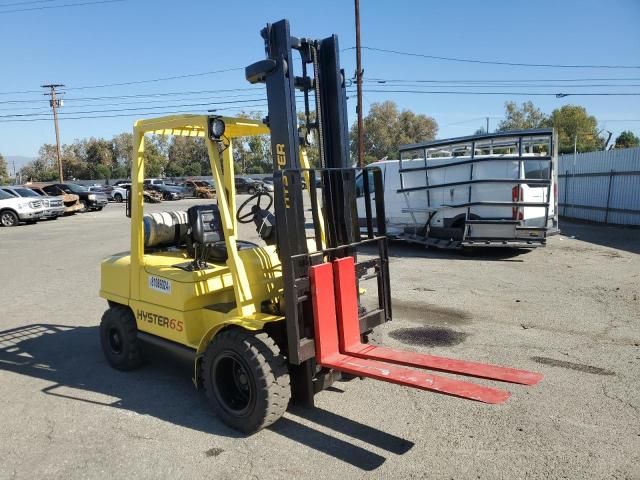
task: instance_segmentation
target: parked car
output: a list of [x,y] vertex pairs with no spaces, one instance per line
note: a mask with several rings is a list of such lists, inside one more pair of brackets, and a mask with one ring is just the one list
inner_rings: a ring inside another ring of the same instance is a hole
[[127,191],[126,189],[119,186],[115,186],[114,185],[108,194],[109,198],[114,201],[118,203],[120,203],[123,201],[127,198]]
[[180,200],[185,198],[185,195],[180,187],[169,186],[162,184],[146,184],[144,188],[147,190],[158,192],[162,195],[162,200]]
[[[262,181],[264,190],[268,191],[269,192],[273,192],[274,190],[274,181],[273,177],[265,177],[260,180]],[[301,182],[302,184],[302,188],[303,190],[307,188],[306,180],[303,178]],[[320,187],[320,180],[317,176],[316,180],[316,184]]]
[[42,202],[43,209],[43,219],[56,219],[65,213],[65,208],[62,199],[55,197],[45,197],[43,198],[34,191],[22,186],[4,186],[0,188],[1,190],[15,197],[31,199],[35,198]]
[[44,210],[41,200],[36,200],[29,198],[16,197],[0,189],[0,225],[7,227],[17,226],[20,222],[33,223],[37,222],[43,215]]
[[35,192],[36,194],[45,199],[52,198],[56,198],[62,200],[64,207],[64,214],[73,214],[82,210],[83,207],[79,200],[79,196],[75,194],[69,194],[65,193],[60,195],[50,195],[43,190],[43,184],[35,184],[32,183],[24,185],[24,187]]
[[164,179],[152,178],[150,179],[144,179],[144,185],[163,185],[165,184],[165,180]]
[[109,201],[114,201],[120,203],[126,199],[127,195],[127,190],[123,187],[128,184],[122,181],[121,181],[116,185],[112,186],[94,187],[89,187],[89,190],[94,191],[98,191],[106,194]]
[[72,193],[79,196],[79,200],[82,206],[82,211],[96,210],[101,211],[108,202],[108,199],[106,194],[99,192],[92,192],[80,185],[69,182],[65,182],[63,183],[55,183],[46,185],[42,187],[47,194],[54,195],[59,195],[63,193]]
[[[159,203],[163,201],[163,196],[161,192],[154,190],[150,190],[148,186],[144,186],[143,194],[145,202],[154,203]],[[130,196],[131,183],[120,183],[117,188],[121,190],[125,200],[129,194]]]
[[260,181],[255,180],[249,177],[241,177],[235,176],[235,183],[236,193],[246,193],[252,195],[257,192],[264,189],[264,184]]
[[214,198],[215,193],[215,189],[211,183],[211,182],[204,180],[185,180],[181,185],[185,191],[185,195],[188,197],[201,198],[205,198],[207,199]]

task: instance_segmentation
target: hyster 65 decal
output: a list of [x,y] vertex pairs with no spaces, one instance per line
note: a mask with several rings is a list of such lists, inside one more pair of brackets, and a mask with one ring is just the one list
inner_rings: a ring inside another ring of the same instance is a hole
[[148,284],[149,288],[165,294],[171,294],[172,286],[171,281],[163,278],[152,276],[148,276]]
[[139,321],[143,321],[180,332],[184,331],[183,330],[183,321],[152,313],[141,310],[137,310],[136,315]]

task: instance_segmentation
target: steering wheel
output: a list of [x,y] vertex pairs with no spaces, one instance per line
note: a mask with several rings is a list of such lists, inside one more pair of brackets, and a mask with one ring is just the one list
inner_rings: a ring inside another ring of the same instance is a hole
[[[251,196],[241,204],[237,211],[236,218],[238,222],[243,224],[252,223],[254,215],[256,209],[268,210],[272,206],[273,202],[273,198],[271,194],[265,191],[259,191]],[[251,206],[251,210],[249,212],[242,214],[241,213],[249,204],[251,202],[257,198],[257,202]],[[266,196],[268,203],[263,209],[261,206],[261,198]]]

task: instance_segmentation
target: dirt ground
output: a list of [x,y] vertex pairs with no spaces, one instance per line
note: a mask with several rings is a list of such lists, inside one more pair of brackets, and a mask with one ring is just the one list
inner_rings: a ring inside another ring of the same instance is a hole
[[[640,479],[640,230],[562,223],[563,234],[551,238],[547,247],[529,251],[490,250],[467,254],[433,250],[393,243],[390,250],[394,321],[382,327],[378,339],[391,346],[543,372],[544,380],[534,388],[476,380],[512,392],[512,397],[503,405],[493,406],[367,380],[340,383],[316,396],[316,410],[291,410],[277,424],[251,437],[242,437],[219,422],[210,411],[203,393],[193,390],[190,366],[157,353],[143,368],[128,374],[111,370],[99,349],[98,324],[107,303],[98,297],[101,258],[128,249],[129,233],[123,205],[109,205],[106,210],[22,227],[0,229],[0,479],[43,478],[209,478],[214,479],[347,478],[512,479],[517,478]],[[155,209],[184,209],[189,201],[150,206]]]

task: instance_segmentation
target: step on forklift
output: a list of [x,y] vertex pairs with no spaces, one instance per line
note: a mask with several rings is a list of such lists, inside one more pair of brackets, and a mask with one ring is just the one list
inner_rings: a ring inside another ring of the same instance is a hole
[[[101,346],[111,367],[127,371],[142,365],[144,348],[149,343],[193,360],[195,386],[202,386],[213,409],[224,423],[242,432],[253,433],[277,421],[291,403],[313,407],[314,395],[340,379],[369,378],[492,404],[507,400],[509,392],[434,373],[442,372],[534,386],[543,377],[532,372],[387,348],[368,343],[369,335],[378,326],[392,319],[388,250],[383,197],[381,171],[373,168],[363,178],[366,218],[359,223],[356,205],[356,177],[361,170],[350,167],[344,71],[340,69],[338,40],[335,35],[319,40],[292,37],[286,19],[262,29],[267,58],[245,68],[248,82],[267,84],[268,116],[262,121],[207,115],[177,115],[137,121],[134,125],[134,152],[131,195],[127,210],[131,220],[131,251],[111,256],[102,261],[100,295],[109,302],[100,325]],[[144,215],[144,138],[146,134],[204,137],[218,194],[215,204],[196,204],[186,211]],[[274,193],[257,192],[237,208],[234,181],[233,141],[240,137],[270,134],[274,167]],[[260,244],[238,239],[238,223],[254,223]],[[312,133],[317,134],[313,147],[318,149],[318,164],[311,168],[306,154]],[[361,283],[368,281],[376,286],[364,296],[378,295],[363,308]],[[297,122],[296,92],[304,101],[304,121]],[[299,77],[294,72],[294,55],[301,64]]]

